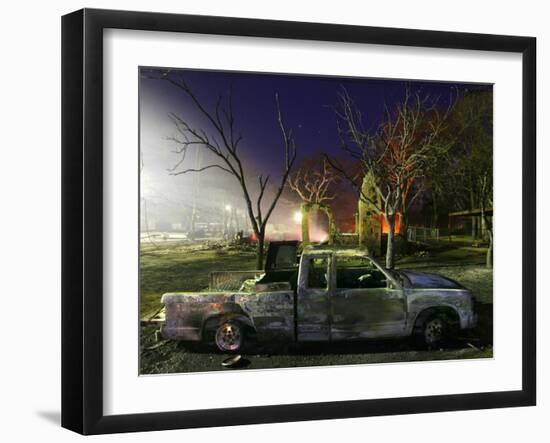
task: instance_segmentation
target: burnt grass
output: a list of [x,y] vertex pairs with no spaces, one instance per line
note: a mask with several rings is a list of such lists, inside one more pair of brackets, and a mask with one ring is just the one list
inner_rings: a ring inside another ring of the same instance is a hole
[[[332,343],[320,343],[303,345],[292,343],[258,343],[251,340],[237,369],[281,368],[336,365],[489,358],[493,356],[493,288],[492,270],[485,267],[485,248],[471,245],[468,241],[460,242],[454,241],[416,247],[413,253],[396,258],[396,267],[436,273],[452,278],[473,291],[479,304],[477,310],[479,317],[478,325],[475,329],[438,349],[426,349],[417,346],[409,339]],[[173,291],[202,291],[208,289],[209,273],[216,270],[241,270],[254,269],[255,258],[253,249],[222,246],[218,244],[196,245],[167,245],[142,247],[140,271],[140,311],[142,319],[148,318],[161,308],[160,299],[162,293]],[[154,327],[141,327],[140,342],[141,357],[140,364],[140,374],[151,374],[229,370],[220,365],[229,355],[217,352],[212,346],[171,341],[157,341]]]

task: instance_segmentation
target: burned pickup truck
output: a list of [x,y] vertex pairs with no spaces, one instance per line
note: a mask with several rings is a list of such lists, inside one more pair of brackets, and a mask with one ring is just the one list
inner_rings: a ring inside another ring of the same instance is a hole
[[473,296],[470,291],[454,281],[438,275],[404,270],[387,270],[360,250],[340,249],[325,247],[306,247],[298,257],[298,242],[279,242],[270,244],[265,272],[256,279],[244,283],[239,291],[184,293],[165,293],[161,300],[165,307],[165,322],[161,328],[163,336],[169,339],[215,343],[219,350],[225,352],[239,352],[252,335],[257,341],[286,340],[301,342],[355,340],[412,336],[431,346],[436,346],[446,338],[460,330],[474,327],[476,321]]

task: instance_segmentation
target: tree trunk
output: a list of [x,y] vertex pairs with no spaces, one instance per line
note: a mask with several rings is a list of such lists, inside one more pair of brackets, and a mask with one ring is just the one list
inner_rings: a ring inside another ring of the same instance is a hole
[[478,227],[480,227],[480,236],[481,240],[485,240],[486,233],[485,230],[486,225],[485,212],[485,207],[483,201],[480,207],[480,216],[479,223]]
[[438,210],[437,199],[432,197],[433,205],[432,223],[431,224],[434,229],[438,227]]
[[304,246],[309,244],[310,242],[309,231],[309,215],[310,209],[309,205],[305,204],[301,204],[301,223],[302,239],[302,243]]
[[[471,217],[472,227],[472,232],[471,237],[472,235],[472,240],[476,240],[477,238],[477,219],[476,215]],[[473,191],[470,191],[470,208],[472,211],[477,208],[475,208],[475,201]]]
[[492,268],[493,266],[493,233],[491,228],[487,231],[489,239],[489,244],[487,252],[486,261],[486,267],[488,268]]
[[330,245],[334,245],[337,230],[332,211],[330,207],[326,206],[325,208],[325,212],[328,218],[328,244]]
[[484,241],[488,239],[488,230],[485,215],[485,211],[483,208],[480,221],[480,238]]
[[386,220],[388,224],[388,235],[387,239],[386,258],[386,269],[393,269],[394,265],[394,244],[395,216],[387,216]]
[[265,233],[263,232],[259,232],[261,233],[256,234],[257,241],[256,246],[256,270],[262,270],[264,266],[264,251]]
[[489,242],[486,259],[486,268],[492,268],[493,262],[493,236],[491,223],[488,221],[484,202],[482,202],[481,207],[481,213],[482,239],[487,235]]

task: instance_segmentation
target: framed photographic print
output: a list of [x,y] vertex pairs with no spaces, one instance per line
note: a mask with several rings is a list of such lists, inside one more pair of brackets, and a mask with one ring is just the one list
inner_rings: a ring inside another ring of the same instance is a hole
[[62,426],[84,434],[92,434],[535,405],[536,396],[535,253],[535,38],[231,18],[85,9],[62,17],[63,184]]

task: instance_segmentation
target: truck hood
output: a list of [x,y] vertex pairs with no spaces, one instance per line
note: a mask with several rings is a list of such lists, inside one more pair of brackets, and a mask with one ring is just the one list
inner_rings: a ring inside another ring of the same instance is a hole
[[410,282],[412,287],[416,289],[464,289],[464,287],[455,281],[437,274],[420,272],[407,270],[400,271],[400,273],[407,277]]

